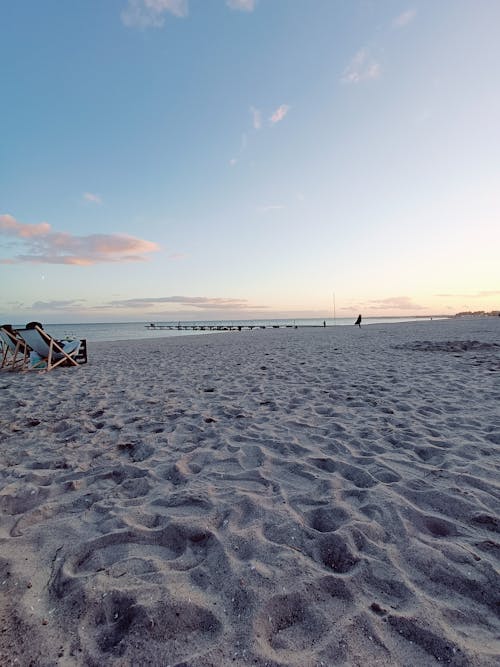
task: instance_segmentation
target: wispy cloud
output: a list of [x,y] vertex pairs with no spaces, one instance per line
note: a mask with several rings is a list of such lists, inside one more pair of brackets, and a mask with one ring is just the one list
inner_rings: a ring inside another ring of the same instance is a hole
[[[37,301],[30,304],[18,301],[0,305],[7,309],[18,317],[25,313],[29,319],[38,318],[42,314],[61,314],[65,313],[73,315],[78,314],[83,317],[90,317],[101,316],[105,313],[111,315],[128,312],[132,319],[139,319],[149,318],[157,320],[172,321],[181,320],[185,318],[202,320],[211,319],[217,319],[265,318],[269,317],[269,307],[264,305],[252,305],[245,299],[210,297],[169,296],[154,298],[139,298],[97,303],[90,303],[85,299],[77,298],[62,300]],[[286,313],[282,315],[273,313],[277,317],[289,317]]]
[[252,116],[252,122],[254,129],[259,130],[262,126],[262,116],[261,111],[253,107],[250,107],[250,112]]
[[100,195],[88,192],[83,193],[83,199],[88,202],[96,204],[100,204],[102,203],[102,199]]
[[389,297],[384,299],[372,300],[365,302],[365,305],[371,309],[378,310],[409,310],[413,311],[426,309],[426,307],[415,303],[410,297],[404,296],[396,296],[394,297]]
[[239,155],[240,157],[233,157],[229,160],[229,164],[232,168],[233,167],[238,163],[240,158],[242,154],[246,151],[248,144],[248,137],[246,132],[243,132],[241,136],[241,140],[240,144]]
[[479,291],[475,293],[463,294],[436,294],[435,296],[439,297],[448,298],[473,298],[471,299],[480,298],[500,296],[500,290],[482,290],[484,291]]
[[[283,104],[274,111],[269,118],[269,124],[272,126],[284,119],[290,109],[290,105]],[[253,129],[256,131],[261,131],[263,124],[263,114],[261,110],[253,106],[251,106],[249,110],[251,115]],[[250,133],[250,140],[246,132],[243,132],[241,140],[241,144],[238,158],[234,157],[229,160],[229,165],[232,167],[236,165],[240,158],[247,148],[248,144],[251,139],[252,133]]]
[[500,290],[485,290],[487,291],[482,291],[478,292],[475,296],[479,298],[493,296],[499,296],[500,294]]
[[172,303],[173,304],[179,304],[185,307],[195,307],[196,309],[239,310],[254,308],[263,308],[263,306],[251,306],[246,299],[242,299],[214,297],[165,296],[167,297],[159,297],[137,298],[111,301],[106,305],[116,308],[124,308],[137,309],[152,308],[162,304]]
[[226,0],[226,3],[229,8],[235,10],[251,12],[255,9],[256,4],[256,0]]
[[275,124],[283,120],[288,113],[290,109],[290,105],[283,104],[274,111],[269,119],[272,124]]
[[344,71],[341,80],[343,83],[352,84],[356,84],[366,80],[373,80],[379,78],[381,74],[381,65],[373,59],[367,51],[366,49],[362,49],[355,54],[355,55]]
[[188,12],[188,4],[187,0],[128,0],[128,4],[121,14],[122,21],[125,26],[143,29],[153,27],[160,28],[164,25],[166,14],[171,14],[179,18],[187,16]]
[[415,18],[417,13],[415,9],[408,9],[402,13],[393,20],[392,24],[394,28],[402,28],[406,26],[412,22]]
[[124,234],[93,234],[85,236],[76,236],[66,232],[54,232],[48,223],[28,224],[19,222],[11,215],[5,214],[0,216],[0,235],[11,237],[21,243],[25,252],[10,258],[0,260],[0,263],[10,264],[15,263],[61,264],[85,266],[98,263],[111,262],[144,261],[146,253],[159,250],[159,246],[155,243]]
[[61,310],[65,311],[70,310],[80,309],[85,302],[85,300],[81,299],[74,299],[70,300],[54,300],[43,302],[45,301],[37,301],[32,304],[31,308],[38,311],[44,311]]
[[[189,14],[188,0],[128,0],[128,4],[123,10],[121,14],[121,19],[124,25],[131,28],[138,28],[142,29],[151,28],[160,28],[164,26],[167,14],[170,14],[178,18],[184,18]],[[257,4],[257,0],[226,0],[226,5],[232,10],[247,12],[253,12]]]

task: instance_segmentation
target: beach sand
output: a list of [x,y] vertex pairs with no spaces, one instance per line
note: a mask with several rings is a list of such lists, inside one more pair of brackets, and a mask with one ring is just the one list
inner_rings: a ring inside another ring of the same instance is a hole
[[146,665],[196,667],[239,665],[311,667],[337,665],[499,665],[500,646],[500,372],[500,317],[352,327],[270,330],[137,341],[89,344],[89,364],[76,369],[62,367],[50,373],[0,373],[0,665]]

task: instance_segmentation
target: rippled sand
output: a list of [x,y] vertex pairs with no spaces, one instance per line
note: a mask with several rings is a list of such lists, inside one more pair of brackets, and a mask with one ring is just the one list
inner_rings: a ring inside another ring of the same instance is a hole
[[500,648],[500,512],[500,318],[351,327],[241,332],[186,338],[89,344],[89,365],[43,373],[0,373],[0,665],[146,665],[196,667],[239,665],[312,667],[322,665],[497,665]]

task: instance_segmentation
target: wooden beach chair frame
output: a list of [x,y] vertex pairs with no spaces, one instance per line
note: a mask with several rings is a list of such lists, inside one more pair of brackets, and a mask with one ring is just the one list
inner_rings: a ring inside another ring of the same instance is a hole
[[80,365],[75,358],[78,354],[81,343],[80,341],[72,341],[64,345],[60,343],[38,326],[31,329],[24,329],[18,330],[19,335],[30,348],[40,356],[40,360],[34,363],[30,369],[35,370],[46,370],[47,372],[61,365],[79,366]]
[[0,326],[0,341],[2,342],[3,352],[0,368],[6,368],[11,371],[24,369],[28,362],[30,349],[26,342],[14,332]]

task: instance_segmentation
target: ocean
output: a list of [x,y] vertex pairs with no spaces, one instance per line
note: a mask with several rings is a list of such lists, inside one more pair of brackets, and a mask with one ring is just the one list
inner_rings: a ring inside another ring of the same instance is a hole
[[[181,330],[176,329],[172,330],[150,329],[146,328],[153,320],[140,322],[106,323],[43,324],[45,330],[51,335],[58,339],[71,338],[84,338],[91,342],[158,338],[178,336],[201,335],[212,335],[220,332]],[[252,325],[256,327],[264,326],[269,327],[278,325],[282,326],[322,326],[325,320],[328,327],[335,326],[353,326],[355,318],[328,318],[324,319],[285,319],[245,320],[187,321],[154,321],[155,325],[177,325],[247,326]],[[414,321],[418,321],[424,318],[372,318],[368,317],[363,319],[362,325],[396,323]],[[17,328],[25,327],[23,325],[13,325]]]

